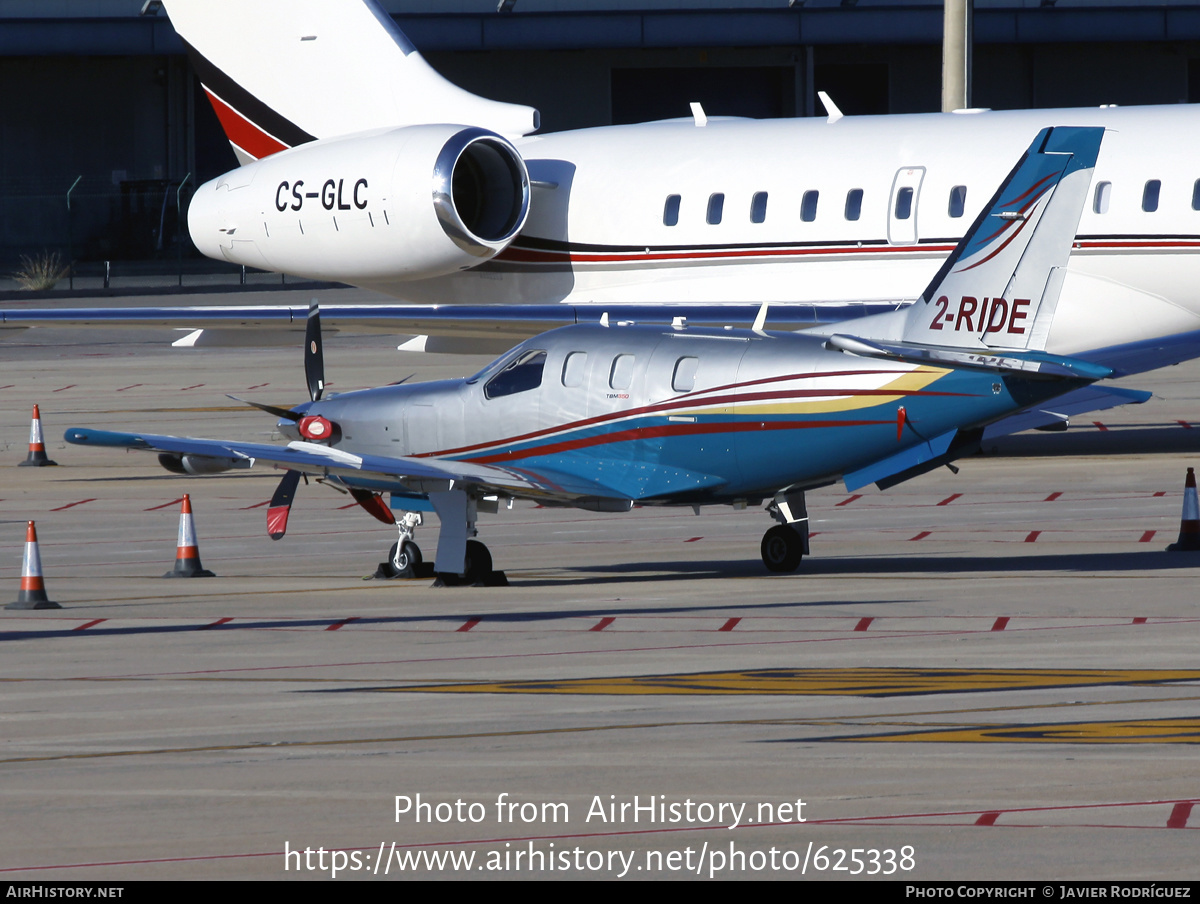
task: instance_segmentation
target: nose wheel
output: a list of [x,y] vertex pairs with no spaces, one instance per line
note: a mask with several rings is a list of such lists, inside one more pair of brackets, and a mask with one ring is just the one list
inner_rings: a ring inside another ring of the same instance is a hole
[[791,573],[799,566],[804,554],[802,537],[788,525],[778,525],[766,531],[761,544],[761,554],[764,564],[769,571],[780,573]]

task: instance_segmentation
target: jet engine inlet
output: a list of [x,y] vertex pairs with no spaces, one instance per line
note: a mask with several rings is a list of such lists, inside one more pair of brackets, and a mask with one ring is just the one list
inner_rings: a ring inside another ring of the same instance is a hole
[[500,136],[479,128],[468,128],[457,133],[445,144],[435,164],[433,198],[438,220],[446,234],[463,250],[480,257],[491,257],[496,251],[496,245],[509,242],[524,224],[529,208],[530,193],[528,172],[522,158],[512,145]]

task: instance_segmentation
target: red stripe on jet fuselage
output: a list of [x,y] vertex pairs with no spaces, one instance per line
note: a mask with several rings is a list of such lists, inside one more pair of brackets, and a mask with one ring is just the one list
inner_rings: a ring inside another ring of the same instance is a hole
[[205,85],[205,91],[229,140],[247,153],[259,159],[289,148],[288,146],[256,125],[215,94]]

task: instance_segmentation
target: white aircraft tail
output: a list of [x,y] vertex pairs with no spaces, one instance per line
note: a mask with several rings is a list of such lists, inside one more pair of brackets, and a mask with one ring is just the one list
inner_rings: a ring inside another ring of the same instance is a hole
[[1041,131],[917,301],[903,311],[870,317],[844,325],[853,329],[854,337],[835,336],[830,343],[848,349],[853,340],[880,341],[918,348],[989,353],[994,350],[1044,352],[1104,130],[1099,127],[1058,127]]
[[451,84],[430,67],[385,11],[373,0],[163,0],[172,24],[186,45],[194,67],[240,161],[246,163],[308,141],[383,128],[439,123],[479,126],[512,138],[538,129],[538,113],[533,108],[483,99]]

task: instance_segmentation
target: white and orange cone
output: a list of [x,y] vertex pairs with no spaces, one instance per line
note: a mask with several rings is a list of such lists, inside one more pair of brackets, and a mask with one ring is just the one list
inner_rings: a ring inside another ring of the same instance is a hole
[[1183,506],[1179,537],[1177,542],[1167,547],[1167,551],[1195,551],[1200,550],[1200,501],[1197,494],[1197,487],[1194,469],[1189,467],[1186,474]]
[[23,560],[20,591],[16,601],[8,604],[5,608],[14,610],[55,609],[63,608],[57,603],[49,600],[45,590],[34,522],[30,520],[27,524],[26,541]]
[[213,572],[204,569],[200,559],[189,495],[185,494],[183,498],[179,523],[176,560],[173,570],[165,574],[164,577],[201,577],[214,576]]
[[19,466],[56,466],[56,462],[49,459],[46,453],[41,426],[39,407],[35,404],[33,408],[27,459],[19,464]]

